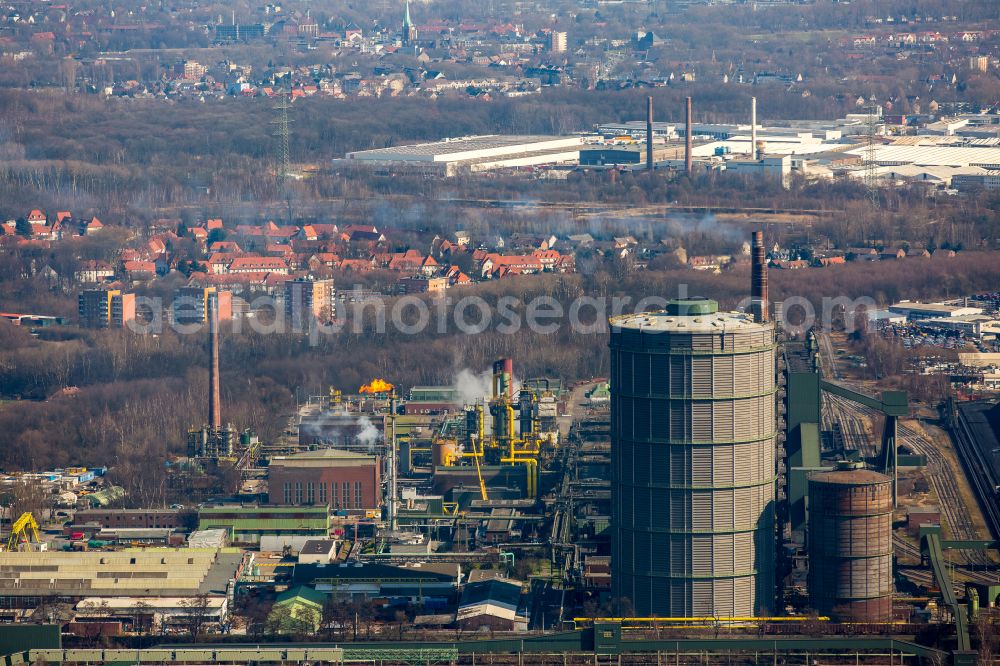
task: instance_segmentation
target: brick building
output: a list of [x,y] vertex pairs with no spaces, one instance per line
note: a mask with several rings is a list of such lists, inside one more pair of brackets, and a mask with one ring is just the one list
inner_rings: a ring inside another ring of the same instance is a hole
[[272,458],[268,471],[269,503],[285,505],[327,505],[336,510],[370,510],[380,508],[382,500],[379,462],[377,456],[334,449],[321,449],[303,453]]
[[184,520],[178,510],[170,509],[89,509],[76,512],[73,519],[75,524],[98,524],[103,528],[113,529],[118,528],[140,528],[144,529],[165,528],[175,529],[185,527]]

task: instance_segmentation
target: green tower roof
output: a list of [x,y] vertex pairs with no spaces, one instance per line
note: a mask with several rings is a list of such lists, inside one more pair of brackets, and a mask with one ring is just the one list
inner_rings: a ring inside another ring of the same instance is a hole
[[677,299],[670,301],[667,305],[666,310],[667,314],[675,316],[690,316],[709,315],[718,312],[718,303],[712,299],[696,297],[686,299]]

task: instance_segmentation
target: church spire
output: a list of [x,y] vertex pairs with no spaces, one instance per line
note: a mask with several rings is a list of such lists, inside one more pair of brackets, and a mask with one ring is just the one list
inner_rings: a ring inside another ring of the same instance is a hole
[[401,34],[403,46],[411,46],[417,37],[417,32],[415,27],[413,26],[410,15],[410,4],[409,0],[405,0],[405,6],[403,24]]

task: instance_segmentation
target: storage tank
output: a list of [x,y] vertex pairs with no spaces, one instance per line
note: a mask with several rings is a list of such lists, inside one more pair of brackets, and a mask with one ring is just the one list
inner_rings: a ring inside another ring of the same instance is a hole
[[610,320],[612,433],[612,595],[630,600],[639,616],[745,616],[769,614],[773,608],[775,557],[775,336],[772,322],[758,323],[747,313],[720,313],[716,302],[706,299],[670,301],[665,311],[615,317]]
[[458,451],[457,441],[450,439],[442,439],[435,440],[432,444],[432,463],[435,468],[454,465]]
[[891,620],[892,614],[892,494],[891,479],[887,476],[856,464],[847,463],[834,470],[810,474],[808,482],[808,542],[809,568],[808,584],[812,607],[822,615],[829,615],[833,620],[856,622],[878,622]]

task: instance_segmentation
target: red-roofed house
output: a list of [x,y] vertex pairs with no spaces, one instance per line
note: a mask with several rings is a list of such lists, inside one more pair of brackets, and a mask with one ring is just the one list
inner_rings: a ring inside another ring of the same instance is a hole
[[429,277],[437,273],[440,268],[439,264],[432,256],[428,255],[422,260],[420,271],[422,274]]
[[81,263],[80,269],[76,272],[74,276],[77,282],[84,283],[96,283],[104,281],[114,276],[114,268],[107,262],[99,260],[89,260]]
[[341,235],[342,240],[353,242],[366,241],[370,241],[381,242],[385,241],[385,236],[379,232],[375,226],[371,225],[349,225],[342,230]]
[[287,258],[289,256],[294,254],[294,250],[290,245],[270,243],[265,246],[265,253],[271,256],[275,256]]
[[424,256],[417,250],[412,249],[402,253],[393,254],[387,266],[389,270],[411,273],[421,271],[424,261]]
[[538,259],[546,269],[552,269],[557,263],[561,257],[561,253],[555,250],[543,249],[532,251],[532,256]]
[[47,223],[46,215],[40,210],[36,209],[31,211],[27,217],[28,223],[36,230],[40,227],[44,227]]
[[335,224],[312,224],[314,225],[309,225],[319,238],[335,238],[339,232],[339,227]]
[[308,260],[308,267],[314,271],[322,269],[333,269],[337,267],[340,262],[339,256],[334,253],[323,252],[313,254]]
[[819,264],[824,267],[834,265],[845,264],[847,259],[843,256],[834,256],[832,257],[822,257],[818,259]]
[[143,280],[150,279],[156,275],[156,263],[149,261],[127,261],[122,265],[127,276],[133,280]]
[[357,259],[345,259],[340,262],[340,269],[343,271],[368,271],[373,270],[373,266],[371,260]]
[[481,268],[481,277],[502,277],[515,274],[530,274],[542,272],[545,268],[541,261],[535,257],[522,255],[507,255],[489,254],[483,262]]
[[576,272],[575,259],[572,255],[565,255],[560,257],[555,266],[555,271],[562,273],[572,273]]
[[453,265],[448,269],[446,276],[449,280],[449,284],[453,286],[461,286],[471,284],[472,280],[469,276],[460,270],[458,266]]
[[81,229],[81,235],[91,235],[100,232],[104,226],[102,222],[95,216],[88,222],[83,225]]
[[148,253],[152,256],[163,255],[166,251],[166,244],[162,239],[153,237],[147,243],[147,247]]
[[238,253],[242,252],[240,247],[235,241],[215,241],[209,247],[209,251],[212,253]]
[[276,257],[264,257],[249,256],[234,258],[229,265],[228,273],[251,273],[255,272],[274,273],[287,275],[289,271],[288,265],[283,259]]

